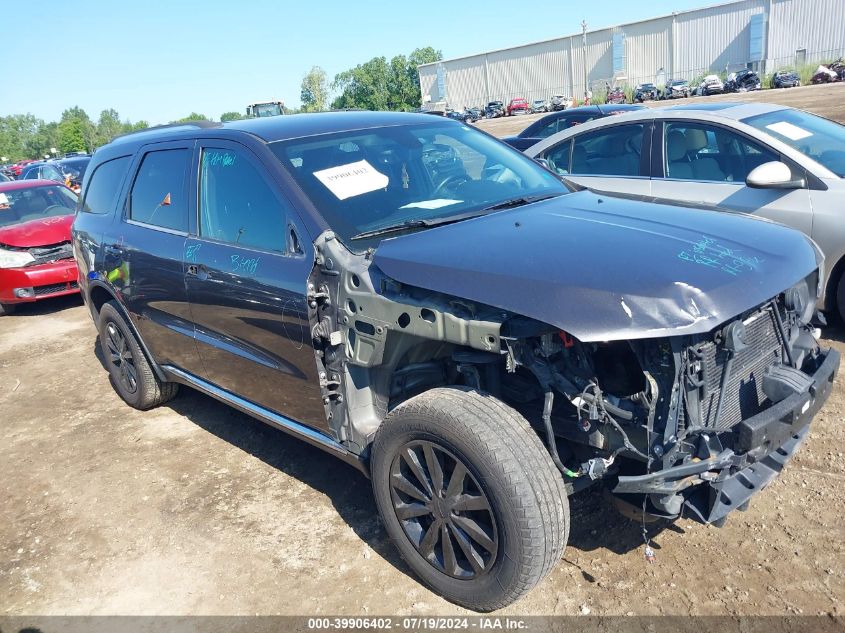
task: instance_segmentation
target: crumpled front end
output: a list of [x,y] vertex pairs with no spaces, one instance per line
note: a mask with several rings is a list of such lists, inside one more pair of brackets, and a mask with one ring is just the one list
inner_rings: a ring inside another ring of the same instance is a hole
[[584,342],[564,331],[541,327],[532,333],[530,323],[512,320],[503,325],[502,334],[508,348],[510,374],[501,380],[504,399],[516,406],[543,431],[551,454],[571,493],[599,482],[611,492],[620,509],[632,514],[673,519],[685,514],[718,526],[732,510],[745,507],[750,498],[774,479],[805,439],[812,419],[827,400],[839,363],[839,353],[819,346],[810,322],[814,314],[819,271],[815,271],[779,295],[739,314],[707,332],[622,341]]
[[706,523],[721,524],[729,512],[747,507],[748,501],[776,477],[805,440],[812,419],[827,400],[839,365],[839,354],[833,349],[820,349],[808,324],[814,302],[808,289],[816,282],[813,276],[764,305],[729,322],[708,335],[666,341],[673,353],[663,357],[659,367],[643,367],[659,384],[652,428],[646,429],[648,458],[641,468],[622,469],[610,491],[654,516],[674,518],[683,513]]

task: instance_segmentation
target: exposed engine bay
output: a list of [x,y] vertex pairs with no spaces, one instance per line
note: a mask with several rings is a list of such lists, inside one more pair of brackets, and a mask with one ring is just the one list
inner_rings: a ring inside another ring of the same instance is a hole
[[684,511],[703,522],[720,524],[728,512],[747,505],[747,499],[774,478],[803,439],[813,414],[825,399],[839,361],[835,351],[820,351],[810,323],[814,315],[819,271],[761,305],[757,305],[708,332],[666,337],[584,342],[561,329],[512,312],[404,284],[385,275],[371,262],[372,251],[355,256],[327,231],[316,243],[317,258],[308,288],[309,314],[328,423],[346,448],[366,459],[368,446],[385,415],[398,404],[435,386],[466,385],[503,401],[524,415],[545,443],[571,494],[596,483],[608,488],[621,510],[674,519]]

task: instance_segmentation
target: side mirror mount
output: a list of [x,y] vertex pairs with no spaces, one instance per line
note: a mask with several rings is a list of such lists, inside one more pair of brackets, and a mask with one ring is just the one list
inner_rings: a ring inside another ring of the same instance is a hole
[[537,158],[534,158],[535,162],[536,162],[545,168],[550,171],[553,171],[549,162],[547,159],[539,157],[535,157]]
[[746,186],[759,189],[798,189],[806,187],[806,179],[802,177],[795,178],[789,166],[782,162],[778,161],[771,161],[758,166],[749,173],[746,180]]

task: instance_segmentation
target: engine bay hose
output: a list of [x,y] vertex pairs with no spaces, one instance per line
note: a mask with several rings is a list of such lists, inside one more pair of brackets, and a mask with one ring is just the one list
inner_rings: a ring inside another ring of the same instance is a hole
[[570,470],[560,460],[553,431],[551,420],[551,416],[554,400],[554,394],[551,388],[546,388],[542,418],[545,426],[548,448],[554,463],[561,473],[568,477],[573,478],[580,477],[583,473]]
[[[629,421],[633,420],[633,412],[621,408],[609,402],[605,399],[601,397],[601,404],[604,409],[615,416],[624,420]],[[585,392],[580,394],[580,397],[591,404],[598,404],[596,396],[595,395]]]

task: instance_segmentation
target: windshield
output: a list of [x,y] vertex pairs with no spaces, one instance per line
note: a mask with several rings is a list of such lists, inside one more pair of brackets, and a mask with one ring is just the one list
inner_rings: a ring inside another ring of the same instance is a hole
[[77,204],[77,196],[65,187],[56,185],[50,185],[0,191],[0,228],[27,221],[74,214]]
[[90,161],[87,157],[86,159],[71,159],[60,163],[61,169],[72,178],[76,180],[81,180]]
[[783,142],[822,165],[840,177],[845,177],[845,126],[800,110],[786,109],[747,118],[742,121]]
[[349,244],[353,236],[408,222],[449,218],[489,212],[488,208],[513,199],[564,194],[569,190],[554,175],[523,155],[485,134],[458,123],[437,122],[360,130],[273,143],[269,146],[338,236],[351,247],[362,250],[377,240],[358,239]]
[[265,117],[281,115],[282,113],[281,107],[275,103],[268,103],[264,104],[256,104],[254,108],[255,117]]

